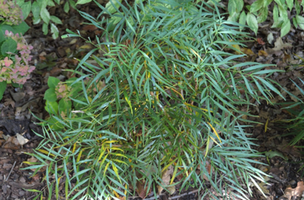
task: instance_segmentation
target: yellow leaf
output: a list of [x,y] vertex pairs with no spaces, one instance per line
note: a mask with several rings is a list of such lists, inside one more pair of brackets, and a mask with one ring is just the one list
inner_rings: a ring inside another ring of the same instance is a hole
[[54,157],[55,157],[55,155],[50,153],[50,152],[43,149],[39,149],[38,152],[39,150],[42,154],[43,153],[47,155],[50,155]]
[[[104,170],[104,177],[106,173],[110,163],[107,163],[107,164]],[[101,164],[100,166],[102,166]]]
[[221,140],[217,132],[213,126],[208,122],[207,122],[212,129],[213,131],[216,135],[219,141],[221,142]]
[[120,197],[114,189],[113,191],[114,195],[118,198]]
[[77,145],[77,143],[74,143],[72,152],[74,153]]
[[99,154],[98,161],[100,161],[101,157],[104,156],[105,150],[103,149],[101,149],[100,156]]
[[77,157],[77,161],[78,163],[81,157],[82,153],[85,149],[81,149]]
[[266,133],[268,125],[269,119],[270,118],[268,118],[265,124],[265,133]]
[[112,161],[112,167],[116,175],[120,182],[121,184],[121,180],[118,173],[118,170],[114,163]]
[[[100,169],[102,166],[109,154],[105,155],[107,156],[104,156],[103,160],[100,162]],[[108,162],[108,164],[109,164],[109,163]],[[107,168],[107,167],[106,166],[106,168]],[[105,169],[105,171],[106,171],[106,170]]]

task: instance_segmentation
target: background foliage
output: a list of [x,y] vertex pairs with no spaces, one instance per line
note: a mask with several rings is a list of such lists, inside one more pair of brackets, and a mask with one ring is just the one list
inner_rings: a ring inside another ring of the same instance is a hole
[[[304,17],[302,16],[304,7],[303,8],[304,3],[303,1],[293,0],[258,0],[254,1],[251,5],[244,5],[244,0],[229,0],[228,7],[229,16],[228,20],[237,21],[241,24],[247,24],[253,32],[254,31],[257,35],[258,28],[258,24],[266,21],[269,15],[269,11],[272,11],[273,24],[270,28],[280,28],[281,32],[281,38],[291,31],[291,18],[294,28],[299,28],[304,30]],[[241,25],[240,30],[244,29]],[[272,7],[271,3],[275,4]],[[217,0],[218,3],[221,0]]]
[[[292,23],[296,29],[297,28],[304,29],[303,5],[304,5],[303,1],[295,0],[256,0],[250,5],[244,5],[244,0],[228,0],[228,8],[227,8],[221,4],[221,0],[196,0],[196,3],[203,2],[209,2],[207,3],[213,6],[215,2],[229,13],[228,21],[238,22],[243,25],[248,25],[252,31],[254,31],[257,35],[258,24],[264,22],[270,16],[268,11],[272,11],[272,17],[274,22],[271,28],[280,28],[282,37],[290,31]],[[92,0],[37,0],[33,1],[17,0],[17,4],[22,7],[24,19],[32,12],[34,24],[43,23],[43,33],[47,34],[50,30],[54,39],[58,38],[59,32],[57,25],[62,23],[61,19],[49,14],[49,8],[55,6],[55,4],[62,5],[65,12],[68,13],[71,7],[76,9],[76,6],[92,2]],[[111,5],[111,3],[108,3],[108,12],[112,13],[116,10]],[[113,0],[113,5],[119,6],[122,0]],[[135,0],[136,4],[142,0]],[[117,20],[117,17],[113,17],[112,20]],[[240,26],[241,31],[245,26]]]

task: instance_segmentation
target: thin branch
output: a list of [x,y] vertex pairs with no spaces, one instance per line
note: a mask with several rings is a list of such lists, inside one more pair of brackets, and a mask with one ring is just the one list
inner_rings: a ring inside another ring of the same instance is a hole
[[15,161],[7,177],[4,181],[5,182],[8,180],[15,166],[16,162],[17,161]]

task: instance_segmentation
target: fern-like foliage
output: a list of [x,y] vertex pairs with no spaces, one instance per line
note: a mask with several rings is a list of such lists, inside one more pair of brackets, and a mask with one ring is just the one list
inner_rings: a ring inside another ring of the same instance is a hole
[[[54,177],[53,187],[58,196],[58,186],[65,184],[66,196],[72,199],[85,198],[103,199],[110,197],[130,195],[130,188],[136,189],[137,181],[144,181],[147,193],[151,190],[156,191],[156,185],[164,185],[161,178],[162,172],[170,166],[174,166],[172,181],[177,177],[182,189],[192,186],[206,190],[205,183],[209,182],[214,189],[225,198],[229,198],[222,192],[230,188],[229,195],[246,199],[251,190],[249,185],[263,179],[264,173],[250,165],[257,162],[251,158],[258,156],[252,148],[254,144],[239,123],[242,114],[248,114],[240,110],[239,106],[249,106],[252,98],[258,101],[271,98],[273,92],[279,94],[275,83],[267,77],[277,70],[265,69],[266,65],[251,62],[237,63],[235,59],[244,55],[234,55],[228,51],[245,39],[246,35],[238,31],[238,25],[224,20],[216,8],[204,3],[194,4],[189,0],[165,0],[137,1],[132,5],[116,2],[105,8],[96,2],[102,11],[96,19],[87,13],[79,12],[89,22],[102,30],[102,36],[87,41],[93,44],[96,48],[87,54],[80,62],[75,72],[79,75],[74,85],[81,83],[82,89],[78,96],[72,98],[72,111],[51,116],[60,124],[63,130],[55,131],[45,126],[44,139],[33,155],[40,161],[29,167],[39,169],[46,167],[46,180],[51,188],[52,183],[50,176]],[[70,31],[68,37],[82,37]]]

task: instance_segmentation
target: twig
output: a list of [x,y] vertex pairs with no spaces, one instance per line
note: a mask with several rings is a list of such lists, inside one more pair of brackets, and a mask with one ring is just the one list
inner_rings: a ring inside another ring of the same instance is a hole
[[167,199],[170,200],[182,197],[193,193],[196,193],[200,190],[197,189],[190,192],[187,192],[176,196],[170,197]]
[[[146,200],[155,200],[155,196],[152,197],[148,198],[144,199]],[[157,195],[156,198],[157,199],[161,196],[165,194],[159,194],[161,195]]]
[[7,177],[4,181],[5,183],[7,181],[11,174],[15,166],[16,162],[17,161],[15,161]]

